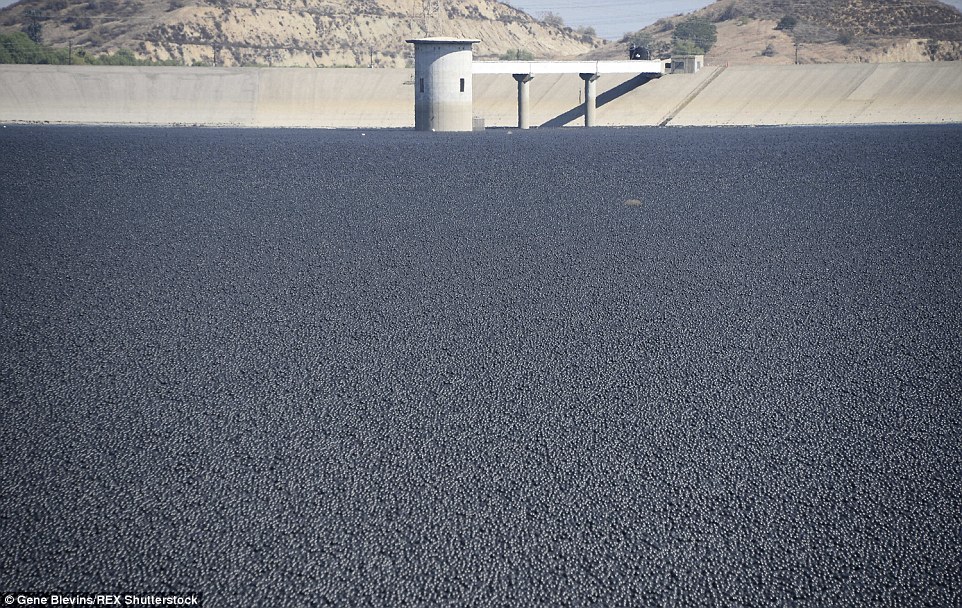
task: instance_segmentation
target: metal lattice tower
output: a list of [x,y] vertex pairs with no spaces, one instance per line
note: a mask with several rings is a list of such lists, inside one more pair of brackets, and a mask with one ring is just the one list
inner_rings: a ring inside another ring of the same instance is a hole
[[426,35],[440,35],[440,29],[443,0],[422,0],[423,18],[423,22],[422,26]]
[[27,36],[37,44],[42,44],[42,21],[49,19],[48,15],[36,9],[29,9],[25,12],[25,16],[30,20],[26,30]]

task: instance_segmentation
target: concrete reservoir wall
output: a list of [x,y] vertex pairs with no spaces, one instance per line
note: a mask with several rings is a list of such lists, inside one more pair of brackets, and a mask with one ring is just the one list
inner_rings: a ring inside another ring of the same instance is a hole
[[791,125],[923,123],[962,122],[962,62],[942,62],[938,63],[842,64],[834,65],[733,67],[726,69],[680,111],[671,124],[680,125]]
[[[38,122],[88,124],[192,124],[218,126],[357,128],[414,127],[415,78],[413,69],[354,69],[125,67],[0,65],[0,122]],[[694,75],[677,74],[651,80],[641,77],[604,75],[597,81],[598,103],[596,118],[597,125],[793,125],[930,123],[962,122],[962,62],[915,64],[847,64],[784,66],[709,67]],[[584,82],[576,75],[537,75],[530,83],[531,126],[584,125]],[[509,75],[475,75],[473,79],[473,115],[484,118],[487,126],[517,127],[517,82]]]
[[105,124],[195,124],[216,126],[353,128],[358,127],[412,127],[414,123],[413,90],[413,70],[399,69],[364,70],[360,69],[125,67],[77,66],[7,66],[0,66],[0,121]]

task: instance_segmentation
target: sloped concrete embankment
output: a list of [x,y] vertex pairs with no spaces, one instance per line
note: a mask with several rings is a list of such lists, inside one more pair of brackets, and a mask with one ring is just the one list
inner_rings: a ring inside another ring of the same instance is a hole
[[[413,71],[408,69],[304,69],[17,66],[0,66],[0,122],[42,122],[76,124],[194,124],[214,126],[360,128],[413,128]],[[598,81],[598,124],[611,126],[686,125],[800,125],[929,123],[962,122],[962,63],[949,63],[762,66],[707,68],[695,75],[669,75],[651,80],[644,77],[604,76]],[[537,75],[531,83],[531,123],[543,127],[583,124],[583,81],[573,75]],[[474,81],[475,115],[483,117],[488,126],[511,127],[517,125],[517,90],[515,81],[507,75],[478,75]]]
[[384,128],[413,126],[413,105],[412,70],[398,69],[359,70],[347,69],[168,68],[162,67],[0,66],[0,121],[96,124],[148,124],[155,125],[194,124],[218,126],[277,127],[341,127]]
[[720,74],[670,121],[670,125],[815,125],[962,123],[962,62],[936,63],[850,64],[730,67]]
[[[962,123],[962,62],[942,62],[938,63],[840,64],[773,66],[709,67],[694,75],[670,74],[654,80],[604,76],[599,81],[598,125],[660,125],[681,126],[754,125],[821,125]],[[532,123],[547,126],[583,124],[583,113],[578,106],[582,100],[583,83],[577,75],[536,76],[531,83]],[[510,126],[517,123],[515,80],[505,76],[481,76],[475,78],[475,112],[493,126]]]

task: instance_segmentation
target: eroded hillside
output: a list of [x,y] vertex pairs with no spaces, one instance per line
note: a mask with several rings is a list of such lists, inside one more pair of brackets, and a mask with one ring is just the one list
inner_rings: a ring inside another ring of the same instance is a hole
[[[718,65],[733,64],[779,64],[800,63],[838,63],[957,60],[962,58],[962,13],[948,5],[932,0],[721,0],[687,15],[678,15],[660,20],[635,35],[647,37],[663,49],[670,47],[674,29],[682,21],[694,16],[713,22],[717,29],[717,41],[707,54],[708,62]],[[625,44],[615,44],[591,51],[585,55],[594,58],[620,58],[624,52]],[[779,23],[785,16],[794,19],[793,28],[779,28]]]
[[468,0],[461,2],[433,3],[417,0],[94,0],[78,3],[61,0],[25,0],[0,12],[0,31],[22,30],[33,20],[40,24],[44,43],[62,46],[69,45],[95,53],[125,48],[146,59],[224,65],[351,66],[402,67],[411,63],[411,48],[403,39],[427,34],[472,37],[482,40],[475,50],[478,57],[493,57],[520,48],[540,58],[571,57],[602,46],[600,40],[574,32],[570,28],[550,26],[521,11],[494,0]]

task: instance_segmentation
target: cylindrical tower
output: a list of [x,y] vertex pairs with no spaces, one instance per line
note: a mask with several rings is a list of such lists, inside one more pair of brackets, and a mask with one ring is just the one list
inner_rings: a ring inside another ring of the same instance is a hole
[[415,129],[425,131],[471,131],[473,111],[472,92],[472,65],[473,57],[472,46],[480,40],[440,37],[406,40],[415,46]]

